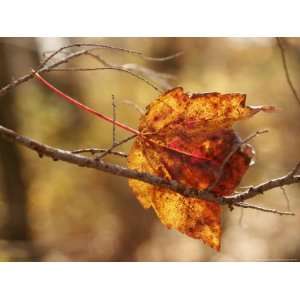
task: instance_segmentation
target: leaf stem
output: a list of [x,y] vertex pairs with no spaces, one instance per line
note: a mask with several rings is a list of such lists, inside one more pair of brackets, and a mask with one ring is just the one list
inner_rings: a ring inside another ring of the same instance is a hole
[[139,131],[128,126],[127,125],[117,121],[103,114],[98,112],[83,104],[71,97],[61,91],[55,87],[46,80],[43,77],[33,70],[35,78],[39,80],[42,83],[49,89],[70,103],[74,105],[83,110],[95,115],[99,118],[109,122],[129,132],[139,135],[140,133]]

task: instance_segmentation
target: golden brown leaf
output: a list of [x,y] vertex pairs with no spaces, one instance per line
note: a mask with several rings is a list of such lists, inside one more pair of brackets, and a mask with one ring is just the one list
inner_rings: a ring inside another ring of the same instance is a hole
[[[240,143],[240,139],[231,127],[233,122],[250,117],[259,111],[273,111],[272,107],[255,106],[255,107],[245,106],[246,96],[241,94],[225,94],[213,93],[188,95],[179,87],[165,93],[149,105],[146,113],[141,119],[139,129],[141,134],[137,137],[128,157],[128,166],[133,169],[177,181],[187,186],[203,190],[208,188],[216,182],[223,162],[236,143]],[[221,224],[221,209],[219,204],[198,199],[185,197],[168,189],[155,186],[136,180],[129,180],[129,184],[138,199],[145,208],[153,207],[161,221],[169,228],[173,228],[191,237],[202,240],[216,250],[220,250]],[[217,195],[228,195],[232,193],[241,180],[248,168],[253,155],[249,145],[238,149],[230,158],[228,162],[224,167],[222,174],[212,191]]]

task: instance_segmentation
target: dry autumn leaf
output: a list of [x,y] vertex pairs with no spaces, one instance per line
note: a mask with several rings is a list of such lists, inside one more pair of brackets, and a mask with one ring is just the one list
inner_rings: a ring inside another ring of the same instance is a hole
[[[240,94],[228,94],[212,93],[187,95],[180,86],[160,96],[147,107],[147,111],[140,121],[139,130],[134,129],[94,110],[57,89],[38,74],[34,74],[36,78],[54,92],[70,103],[82,109],[127,131],[137,135],[135,142],[128,156],[128,167],[143,172],[177,181],[184,185],[202,190],[208,189],[216,195],[224,196],[232,193],[240,182],[250,164],[254,154],[251,146],[242,144],[240,138],[232,128],[234,122],[250,117],[260,111],[271,112],[275,110],[273,106],[245,106],[246,95]],[[220,251],[221,225],[221,208],[219,204],[195,198],[185,197],[173,191],[130,178],[129,184],[138,199],[145,208],[153,207],[161,221],[169,228],[173,228],[193,238],[200,239],[216,250]],[[237,147],[236,151],[231,151]]]
[[[248,145],[241,146],[230,158],[224,167],[220,178],[218,175],[223,162],[228,155],[240,140],[232,128],[234,122],[251,116],[260,111],[272,111],[274,107],[258,106],[245,106],[246,95],[238,94],[226,94],[212,93],[187,95],[180,86],[162,95],[148,106],[146,114],[141,118],[138,135],[128,157],[128,166],[133,169],[177,181],[187,186],[203,190],[213,186],[212,192],[222,196],[231,194],[240,182],[250,164],[253,154],[252,148]],[[153,208],[160,219],[168,228],[173,228],[191,237],[202,240],[216,250],[220,250],[221,226],[221,208],[219,204],[198,199],[185,197],[173,191],[136,180],[130,179],[129,184],[138,199],[145,208]]]

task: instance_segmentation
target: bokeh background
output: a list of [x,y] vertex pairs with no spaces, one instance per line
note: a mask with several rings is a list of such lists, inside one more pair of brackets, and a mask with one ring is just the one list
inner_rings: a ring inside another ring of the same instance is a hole
[[[251,203],[283,210],[291,209],[297,216],[282,216],[246,209],[223,210],[223,231],[221,252],[217,253],[202,243],[163,226],[152,210],[144,210],[134,197],[127,184],[126,179],[45,158],[40,158],[33,152],[0,139],[0,261],[222,261],[241,261],[300,260],[300,217],[299,186],[295,185],[284,188],[289,198],[289,204],[281,189],[276,189],[252,199]],[[157,62],[144,60],[136,56],[111,50],[97,50],[98,54],[112,64],[121,64],[133,69],[162,87],[181,86],[188,92],[238,92],[247,94],[247,103],[255,105],[276,105],[281,110],[273,114],[260,114],[235,126],[241,136],[245,137],[259,129],[269,128],[270,132],[255,139],[250,143],[256,148],[256,163],[243,179],[242,186],[254,185],[288,172],[300,158],[299,154],[300,106],[294,98],[287,84],[278,47],[274,38],[0,38],[0,82],[1,86],[37,67],[44,53],[74,42],[94,42],[137,50],[151,56],[165,56],[184,50],[184,55],[172,60]],[[0,103],[0,123],[21,133],[44,143],[69,150],[90,147],[110,147],[112,140],[112,126],[66,103],[35,81],[29,81],[2,97]],[[122,72],[105,70],[86,72],[53,72],[44,76],[62,90],[106,115],[112,115],[112,93],[115,97],[117,106],[117,119],[133,127],[137,127],[140,114],[132,103],[143,108],[158,96],[157,92],[142,81]],[[297,89],[300,82],[300,38],[286,38],[284,43],[292,78]],[[67,66],[96,67],[97,63],[89,57],[82,57],[71,62]],[[125,159],[109,156],[105,160],[126,165]],[[127,137],[125,133],[117,129],[117,140]],[[121,151],[128,151],[132,142],[120,147]]]

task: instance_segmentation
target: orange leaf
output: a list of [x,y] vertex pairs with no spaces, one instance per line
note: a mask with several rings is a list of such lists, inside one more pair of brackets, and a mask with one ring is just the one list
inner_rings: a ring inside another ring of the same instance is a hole
[[[187,95],[182,88],[178,87],[165,93],[151,103],[147,108],[147,112],[141,119],[139,129],[141,134],[137,137],[128,157],[128,166],[133,169],[177,181],[187,186],[203,190],[208,188],[216,182],[221,167],[224,160],[232,150],[233,146],[240,142],[238,135],[232,130],[232,124],[236,121],[250,117],[260,111],[272,111],[273,107],[256,106],[256,107],[245,106],[246,95],[238,94],[224,94],[214,93]],[[138,199],[145,208],[153,207],[161,221],[169,228],[173,228],[191,237],[202,240],[216,250],[220,250],[221,224],[221,209],[219,204],[194,198],[185,197],[168,189],[155,186],[136,180],[130,179],[129,184]],[[249,166],[253,155],[249,145],[238,149],[229,159],[218,182],[211,191],[217,195],[229,195],[235,190]]]
[[[240,146],[228,160],[228,156],[236,144],[240,143],[240,139],[231,127],[235,121],[249,117],[260,111],[271,112],[276,109],[271,106],[245,106],[246,95],[213,93],[186,95],[181,87],[168,91],[150,104],[141,120],[139,131],[102,114],[83,104],[59,90],[38,74],[34,73],[35,77],[47,87],[65,100],[81,109],[86,111],[127,131],[138,135],[128,157],[128,166],[133,169],[163,177],[202,190],[209,188],[217,195],[228,195],[232,193],[241,180],[248,168],[254,153],[250,145]],[[129,180],[129,184],[140,202],[146,208],[153,207],[162,222],[169,228],[174,228],[193,238],[201,239],[215,249],[219,251],[221,233],[220,218],[221,210],[218,204],[199,199],[186,197],[167,189],[155,186],[136,180]]]

